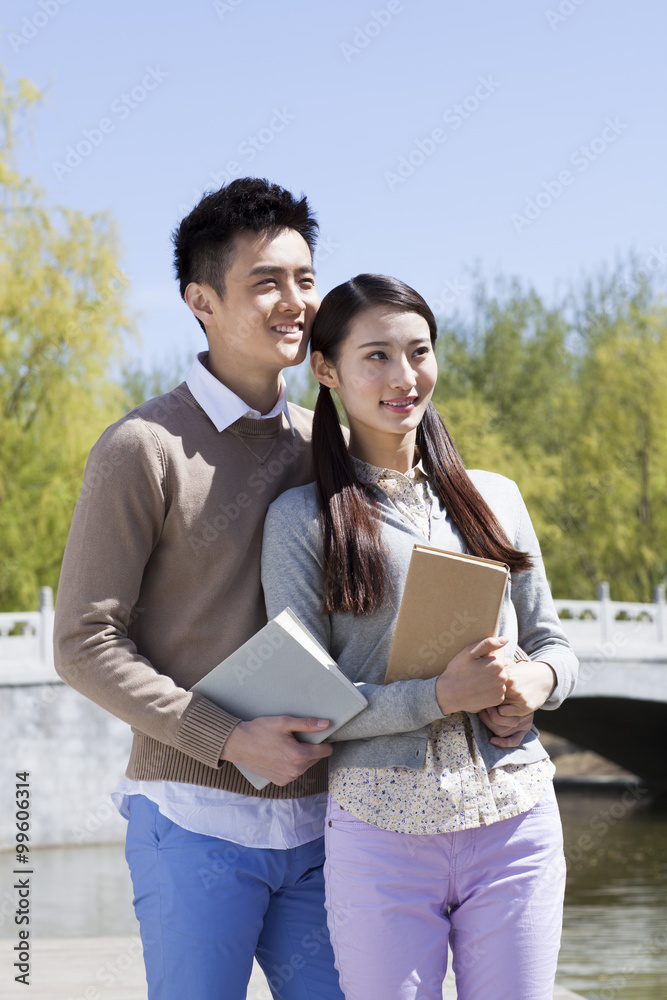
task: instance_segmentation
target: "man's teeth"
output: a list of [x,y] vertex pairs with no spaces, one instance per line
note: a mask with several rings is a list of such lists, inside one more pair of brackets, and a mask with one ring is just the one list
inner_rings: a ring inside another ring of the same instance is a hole
[[274,328],[278,331],[276,332],[289,333],[295,333],[301,331],[301,325],[297,324],[295,325],[288,325],[278,326]]

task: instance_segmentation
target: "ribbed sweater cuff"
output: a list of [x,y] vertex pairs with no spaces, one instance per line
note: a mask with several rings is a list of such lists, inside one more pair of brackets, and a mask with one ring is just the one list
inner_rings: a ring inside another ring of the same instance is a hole
[[207,766],[218,769],[221,765],[220,759],[224,745],[229,735],[240,720],[199,695],[194,694],[190,705],[181,725],[175,744],[175,748]]

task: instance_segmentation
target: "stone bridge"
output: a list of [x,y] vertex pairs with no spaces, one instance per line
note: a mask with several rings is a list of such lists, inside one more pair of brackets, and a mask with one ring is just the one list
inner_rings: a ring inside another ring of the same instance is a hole
[[667,792],[667,608],[664,585],[655,589],[653,603],[644,604],[611,601],[607,583],[598,586],[598,601],[555,601],[564,628],[580,661],[579,679],[575,693],[555,712],[538,712],[536,720],[538,726],[603,755],[638,775],[651,787],[663,793]]
[[[42,588],[39,612],[0,613],[0,711],[3,721],[0,754],[0,786],[13,787],[14,771],[32,770],[35,787],[34,835],[39,844],[121,841],[125,827],[108,800],[108,792],[123,775],[131,740],[130,728],[62,683],[54,671],[52,654],[53,600],[50,588]],[[656,588],[654,603],[642,604],[611,601],[607,584],[599,584],[598,601],[555,601],[562,623],[582,664],[577,692],[556,712],[538,712],[537,726],[597,752],[633,772],[658,791],[667,792],[667,611],[664,588]],[[0,810],[0,848],[12,843],[13,829],[9,810]]]

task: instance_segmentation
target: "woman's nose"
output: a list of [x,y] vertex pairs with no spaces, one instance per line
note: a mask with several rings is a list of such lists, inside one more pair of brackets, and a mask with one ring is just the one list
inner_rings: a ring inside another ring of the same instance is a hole
[[403,389],[408,389],[413,387],[416,383],[416,376],[412,366],[406,357],[396,363],[392,370],[390,384],[395,387]]

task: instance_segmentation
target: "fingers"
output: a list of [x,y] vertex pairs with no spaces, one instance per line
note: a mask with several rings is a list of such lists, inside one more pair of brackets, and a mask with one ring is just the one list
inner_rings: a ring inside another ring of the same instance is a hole
[[513,748],[519,746],[525,735],[525,733],[521,732],[508,737],[492,736],[489,742],[495,746],[503,748]]
[[316,745],[308,744],[301,744],[305,748],[302,752],[303,759],[313,762],[331,755],[333,748],[331,744],[325,742]]
[[322,731],[329,726],[328,720],[300,719],[289,716],[269,716],[256,719],[251,722],[240,722],[231,732],[222,751],[221,758],[265,777],[277,785],[283,786],[296,779],[316,762],[332,754],[332,747],[329,743],[313,744],[299,741],[295,733],[309,731]]
[[475,658],[479,658],[489,656],[506,645],[509,640],[505,637],[487,637],[478,643],[468,648],[470,655]]
[[506,701],[498,706],[498,712],[500,716],[507,718],[519,717],[523,718],[528,714],[530,714],[525,704],[514,702],[508,702]]
[[517,716],[505,716],[500,713],[501,706],[482,710],[478,714],[480,719],[497,738],[505,739],[516,736],[517,742],[506,744],[496,744],[506,746],[516,746],[531,729],[533,721],[533,713]]
[[325,719],[305,718],[299,718],[288,716],[280,716],[282,728],[287,732],[297,732],[320,731],[326,729],[330,725],[330,721]]

